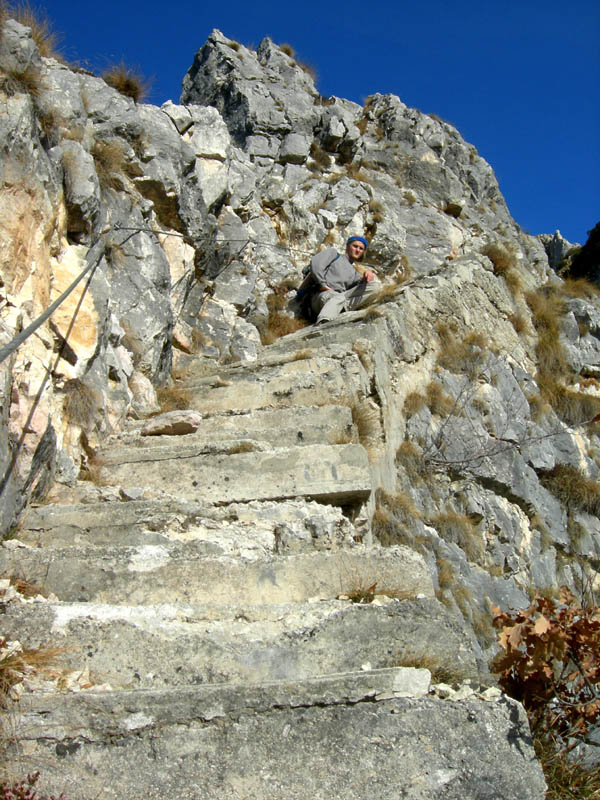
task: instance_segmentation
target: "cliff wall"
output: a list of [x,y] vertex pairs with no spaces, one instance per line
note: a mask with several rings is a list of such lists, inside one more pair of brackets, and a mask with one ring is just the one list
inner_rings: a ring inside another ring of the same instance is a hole
[[[184,78],[180,104],[138,105],[92,74],[40,57],[27,28],[8,20],[0,46],[2,85],[1,344],[8,343],[56,298],[94,257],[94,268],[48,322],[2,363],[3,572],[39,582],[60,599],[34,623],[20,606],[13,613],[13,635],[39,645],[49,627],[81,644],[79,613],[61,604],[152,605],[152,612],[94,611],[86,625],[92,682],[128,690],[229,682],[314,680],[330,673],[396,669],[415,649],[476,682],[491,682],[486,665],[495,648],[490,607],[525,607],[531,595],[566,585],[585,600],[597,589],[598,543],[600,312],[596,295],[553,274],[542,244],[513,222],[490,167],[450,124],[407,107],[394,95],[373,95],[363,106],[317,93],[310,73],[267,38],[253,52],[214,30]],[[113,625],[134,629],[142,663],[164,603],[220,604],[219,619],[225,605],[307,603],[316,597],[334,603],[324,617],[302,606],[291,639],[323,641],[319,654],[277,643],[230,661],[215,655],[225,644],[177,644],[180,653],[204,652],[190,671],[163,672],[169,649],[140,669],[121,667],[107,648]],[[369,235],[368,259],[385,286],[381,298],[370,309],[345,315],[317,331],[298,324],[292,303],[303,265],[323,245],[342,249],[348,234]],[[34,741],[76,742],[88,778],[103,758],[110,726],[95,732],[52,697],[38,719],[51,718],[52,734],[34,734]],[[256,774],[236,790],[228,761],[224,783],[211,790],[191,771],[207,797],[302,797],[302,770],[265,795]],[[513,751],[493,797],[540,797],[540,778],[532,764],[511,767]],[[413,797],[465,796],[467,782],[453,755]],[[398,604],[373,610],[373,621],[352,628],[347,597],[359,588]],[[260,747],[279,736],[274,710],[281,701],[273,694],[248,700],[249,708],[270,708]],[[125,720],[113,723],[135,750],[154,726]],[[344,707],[374,690],[343,685],[330,689]],[[319,700],[297,698],[289,707],[307,706],[307,725],[343,725],[311,719]],[[118,790],[130,792],[126,766],[110,761]],[[182,787],[171,774],[168,787],[139,789],[144,798]],[[136,696],[135,720],[158,718]],[[527,789],[501,783],[525,768]],[[238,564],[200,566],[215,553]],[[354,777],[349,796],[360,797],[365,777]],[[180,731],[183,710],[162,723]],[[424,738],[450,737],[424,723]],[[107,693],[101,715],[117,719]],[[213,718],[202,711],[193,725],[206,727]],[[340,652],[345,637],[353,643],[354,657]],[[423,775],[423,759],[414,755],[414,776]],[[491,765],[476,780],[495,781]],[[407,727],[413,700],[401,706]]]

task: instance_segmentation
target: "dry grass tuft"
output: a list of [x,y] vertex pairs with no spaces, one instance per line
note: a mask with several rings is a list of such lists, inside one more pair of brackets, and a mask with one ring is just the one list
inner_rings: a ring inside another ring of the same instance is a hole
[[380,201],[374,200],[369,201],[369,210],[372,215],[372,220],[375,225],[381,222],[385,219],[385,210],[383,205]]
[[482,334],[473,332],[460,339],[455,329],[448,324],[440,323],[437,327],[440,343],[440,348],[438,356],[438,364],[451,372],[464,374],[472,378],[476,377],[482,369],[487,359],[488,342]]
[[291,58],[295,57],[296,53],[293,47],[288,43],[282,43],[279,47],[280,50]]
[[482,251],[482,254],[486,255],[492,262],[495,274],[502,275],[516,266],[516,262],[514,252],[509,245],[502,246],[496,243],[492,243],[485,246]]
[[461,548],[470,562],[480,564],[484,561],[485,547],[483,537],[471,519],[467,516],[451,510],[432,518],[429,522],[446,541],[456,544]]
[[193,395],[190,390],[176,385],[160,387],[157,390],[157,399],[161,409],[161,413],[176,410],[187,410],[191,408],[193,403]]
[[428,407],[432,413],[441,417],[448,417],[455,409],[456,405],[456,401],[445,392],[441,384],[436,381],[431,381],[426,390],[426,395],[425,399]]
[[350,164],[347,170],[347,176],[351,179],[355,180],[358,182],[373,185],[373,181],[365,171],[359,165],[355,164]]
[[554,410],[559,418],[569,425],[593,424],[598,414],[600,414],[600,398],[593,395],[567,388],[556,381],[550,372],[538,374],[537,381],[543,398]]
[[14,19],[21,24],[31,29],[32,37],[42,57],[60,59],[57,51],[58,45],[58,36],[52,29],[52,24],[43,9],[35,6],[25,0],[16,4],[2,3],[1,7],[0,24],[3,24],[5,19],[9,17]]
[[380,409],[374,402],[367,399],[353,401],[351,406],[352,418],[358,432],[360,442],[367,450],[375,445],[379,442],[381,434],[380,413]]
[[533,738],[536,756],[543,770],[547,786],[546,800],[596,800],[600,795],[600,771],[598,767],[587,766],[563,750],[551,740],[538,735]]
[[517,264],[514,251],[509,244],[501,245],[496,243],[492,243],[483,248],[482,253],[488,257],[492,262],[495,275],[503,276],[513,296],[522,289],[522,285],[520,279],[516,270]]
[[100,185],[105,189],[112,189],[120,192],[127,187],[126,169],[127,165],[127,146],[117,138],[112,140],[95,140],[91,151],[94,161]]
[[396,454],[396,462],[399,466],[403,467],[412,484],[417,485],[423,482],[422,470],[423,464],[423,457],[422,452],[419,447],[409,440],[405,440],[398,448]]
[[12,643],[0,636],[0,709],[7,709],[18,696],[15,692],[15,687],[25,679],[53,664],[65,650],[58,648],[22,649],[18,643]]
[[593,300],[597,301],[600,294],[600,287],[583,278],[578,279],[570,278],[566,278],[561,286],[563,293],[570,297]]
[[143,101],[148,94],[151,85],[151,81],[146,79],[134,69],[122,62],[111,67],[101,75],[107,84],[118,91],[122,95],[130,98],[136,103]]
[[452,588],[456,582],[456,575],[454,566],[449,560],[442,557],[436,556],[437,575],[439,587],[442,592]]
[[396,666],[430,670],[432,683],[444,683],[450,685],[459,685],[469,678],[474,677],[458,665],[455,660],[449,659],[448,663],[441,662],[438,658],[429,654],[412,652],[408,652],[402,654],[399,658]]
[[600,483],[596,480],[589,479],[582,471],[569,465],[558,464],[551,470],[540,475],[540,481],[547,489],[571,510],[579,510],[594,516],[600,516]]
[[418,412],[426,403],[426,399],[424,395],[416,391],[408,394],[405,399],[403,407],[404,413],[407,418],[409,418]]
[[63,389],[64,393],[63,409],[66,417],[70,422],[78,425],[83,428],[88,429],[92,427],[98,412],[100,401],[100,395],[89,386],[79,379],[74,379],[66,382]]
[[332,160],[331,156],[314,140],[310,148],[310,155],[316,165],[322,169],[327,169],[331,166]]
[[401,544],[416,550],[421,550],[412,529],[414,521],[420,519],[421,515],[409,494],[400,492],[393,494],[388,493],[381,489],[377,491],[376,500],[377,506],[372,519],[372,532],[382,546],[387,547]]
[[520,335],[527,331],[527,322],[524,316],[518,312],[514,314],[510,315],[509,319],[516,333]]
[[373,602],[377,596],[383,596],[400,600],[405,600],[414,598],[414,594],[405,590],[399,588],[386,586],[381,587],[378,582],[371,582],[371,580],[363,580],[361,581],[355,581],[351,588],[339,596],[340,599],[349,599],[352,603],[359,604],[369,604]]
[[269,315],[265,324],[259,328],[261,339],[261,343],[266,346],[272,344],[283,336],[293,333],[306,327],[310,324],[305,320],[286,315],[277,310],[269,311]]

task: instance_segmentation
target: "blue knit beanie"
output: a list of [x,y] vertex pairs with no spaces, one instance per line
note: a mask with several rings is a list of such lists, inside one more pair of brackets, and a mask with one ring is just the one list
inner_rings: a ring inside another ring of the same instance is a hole
[[346,246],[348,246],[352,241],[357,241],[362,242],[365,247],[365,251],[368,247],[368,243],[367,241],[364,237],[358,236],[351,236],[347,239]]

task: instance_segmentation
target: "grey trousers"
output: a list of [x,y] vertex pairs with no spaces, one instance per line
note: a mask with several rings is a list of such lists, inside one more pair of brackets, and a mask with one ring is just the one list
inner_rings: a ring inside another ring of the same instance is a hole
[[332,320],[346,310],[357,310],[364,307],[370,303],[381,289],[381,284],[376,278],[370,282],[362,281],[356,286],[343,292],[326,291],[318,292],[312,298],[312,308],[317,317],[316,324]]

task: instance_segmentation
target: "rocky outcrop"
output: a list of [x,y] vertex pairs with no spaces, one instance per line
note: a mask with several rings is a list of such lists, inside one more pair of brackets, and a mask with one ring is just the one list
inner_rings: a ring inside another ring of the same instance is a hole
[[[583,288],[578,297],[554,274],[542,242],[523,233],[508,212],[492,170],[451,125],[378,93],[359,105],[318,95],[309,72],[267,38],[253,52],[214,30],[184,78],[181,104],[137,105],[95,76],[38,55],[27,29],[8,21],[0,49],[6,112],[0,125],[2,159],[1,340],[8,342],[58,297],[96,253],[93,270],[45,324],[2,364],[0,453],[3,469],[1,573],[37,582],[52,596],[43,603],[7,602],[3,632],[33,647],[55,640],[65,644],[64,673],[23,695],[21,751],[46,766],[46,786],[78,799],[107,786],[116,796],[299,797],[324,795],[344,784],[345,797],[366,797],[380,781],[384,795],[542,798],[544,787],[519,706],[479,688],[493,682],[486,665],[496,646],[489,607],[524,606],[530,595],[568,584],[579,596],[596,587],[598,555],[598,443],[600,327],[597,297]],[[292,302],[302,267],[321,246],[343,247],[346,236],[358,231],[369,236],[368,260],[385,286],[378,303],[318,328],[300,327]],[[456,694],[434,689],[447,682],[463,685]],[[61,685],[84,690],[60,694]]]

